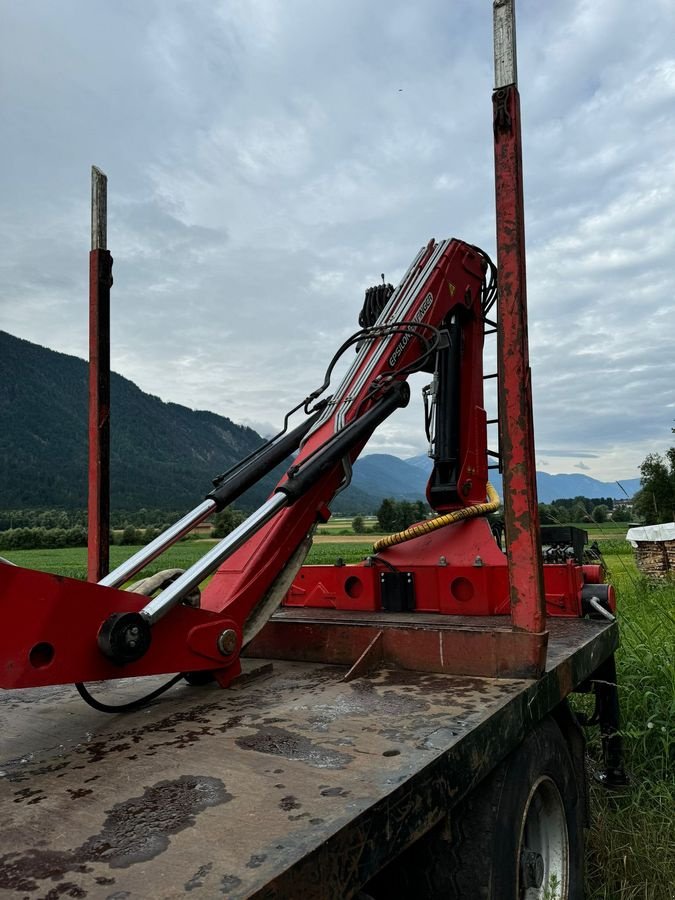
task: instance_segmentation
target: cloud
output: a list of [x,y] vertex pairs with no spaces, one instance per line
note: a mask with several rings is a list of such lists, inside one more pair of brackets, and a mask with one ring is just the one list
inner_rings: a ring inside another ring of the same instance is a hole
[[[144,389],[172,400],[276,429],[284,412],[317,385],[336,347],[355,327],[364,289],[384,272],[395,283],[427,238],[457,235],[494,253],[491,11],[468,3],[322,3],[181,4],[176,0],[52,7],[26,0],[7,6],[0,45],[4,138],[0,152],[3,327],[22,337],[84,357],[86,348],[89,165],[96,162],[109,176],[109,242],[114,258],[112,365]],[[582,459],[596,478],[634,477],[645,454],[669,446],[672,415],[675,268],[670,237],[675,232],[675,110],[674,5],[657,0],[636,12],[629,0],[543,4],[522,0],[518,18],[519,77],[522,96],[530,343],[537,443],[553,471]],[[412,456],[426,451],[416,379],[415,402],[376,434],[368,449]]]
[[579,457],[597,459],[600,454],[596,452],[589,451],[578,449],[552,449],[548,448],[539,451],[549,456],[565,458],[567,459],[575,457]]
[[575,464],[575,468],[577,468],[583,471],[589,471],[590,467],[586,465],[583,461],[579,461],[579,462]]

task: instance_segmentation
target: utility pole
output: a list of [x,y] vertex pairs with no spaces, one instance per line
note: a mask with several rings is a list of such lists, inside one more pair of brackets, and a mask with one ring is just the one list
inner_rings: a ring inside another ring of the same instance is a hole
[[110,505],[110,289],[113,283],[112,272],[113,259],[107,248],[107,177],[98,167],[92,166],[91,175],[91,247],[89,265],[89,455],[88,478],[88,581],[97,582],[109,572]]

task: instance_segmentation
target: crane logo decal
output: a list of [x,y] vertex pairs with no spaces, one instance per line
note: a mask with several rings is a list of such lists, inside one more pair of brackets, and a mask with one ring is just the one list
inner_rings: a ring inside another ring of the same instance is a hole
[[[413,332],[407,332],[401,339],[392,353],[388,361],[389,365],[393,370],[411,339],[415,336]],[[429,292],[424,299],[415,313],[410,322],[416,324],[422,321],[426,312],[429,310],[433,303],[433,294]]]

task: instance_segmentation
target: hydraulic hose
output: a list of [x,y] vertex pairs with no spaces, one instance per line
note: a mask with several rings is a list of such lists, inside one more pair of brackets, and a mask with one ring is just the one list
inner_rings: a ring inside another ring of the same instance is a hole
[[402,531],[384,537],[375,542],[373,546],[373,552],[377,553],[389,547],[394,546],[436,530],[447,525],[471,518],[494,512],[500,507],[500,499],[494,487],[488,482],[486,486],[487,502],[466,507],[414,525]]

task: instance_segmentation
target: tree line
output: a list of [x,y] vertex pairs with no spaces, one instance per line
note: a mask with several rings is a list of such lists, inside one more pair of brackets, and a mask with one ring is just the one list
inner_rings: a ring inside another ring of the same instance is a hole
[[[623,506],[616,506],[612,498],[588,498],[579,496],[574,498],[561,500],[551,504],[539,504],[539,509],[541,524],[566,524],[592,521],[601,523],[610,521],[629,522],[634,514]],[[385,532],[395,532],[404,530],[413,524],[431,516],[431,508],[424,502],[399,501],[393,498],[383,500],[377,512],[378,530]],[[365,533],[369,530],[364,527],[364,519],[358,515],[352,521],[352,527],[355,533]]]
[[[12,529],[26,528],[65,529],[76,527],[87,528],[87,510],[82,508],[73,509],[57,508],[0,509],[0,532]],[[139,528],[163,528],[174,522],[184,514],[184,510],[173,511],[155,508],[142,508],[134,510],[119,509],[111,511],[110,518],[111,528],[122,529],[129,525]]]
[[[0,514],[0,550],[77,547],[87,547],[86,510],[16,510]],[[604,522],[611,517],[613,521],[629,521],[631,512],[621,507],[614,508],[612,498],[577,498],[539,505],[541,524],[550,524],[591,521]],[[129,515],[119,511],[111,516],[112,543],[124,545],[139,545],[149,543],[180,516],[159,510],[141,509]],[[385,498],[377,511],[377,525],[375,529],[368,528],[362,515],[352,518],[352,528],[357,535],[375,531],[389,533],[404,530],[413,524],[429,517],[433,512],[424,501],[410,501]],[[214,516],[211,537],[221,538],[228,534],[245,519],[245,511],[229,507]],[[20,527],[6,527],[15,523],[31,523]]]
[[634,498],[633,508],[634,514],[648,525],[675,521],[675,447],[671,447],[664,456],[654,453],[648,455],[640,466],[641,478],[641,488]]
[[384,498],[377,512],[378,525],[382,532],[395,532],[404,530],[414,523],[426,519],[431,513],[430,507],[424,501],[399,501],[392,498]]
[[[45,528],[41,527],[25,528],[12,528],[0,532],[0,550],[47,549],[73,547],[86,547],[88,543],[88,535],[86,527],[80,526],[75,526],[68,528]],[[121,545],[135,545],[148,543],[161,533],[162,529],[149,526],[145,528],[137,528],[132,525],[127,525],[123,530],[119,530],[111,536],[111,543]]]
[[610,521],[627,523],[633,519],[634,513],[623,505],[617,505],[612,498],[589,498],[578,496],[571,499],[558,500],[550,504],[539,504],[540,524],[564,524],[590,522],[602,523]]
[[[541,524],[560,524],[613,521],[618,522],[641,521],[648,525],[675,520],[675,447],[671,447],[665,455],[649,454],[641,465],[641,489],[635,496],[631,509],[617,503],[610,497],[589,498],[581,496],[539,505]],[[32,508],[0,511],[0,550],[87,546],[87,512],[83,509],[60,509]],[[115,542],[125,544],[146,544],[182,515],[181,511],[172,512],[160,509],[142,508],[134,511],[116,510],[111,515],[111,529],[116,529]],[[430,507],[423,501],[409,501],[385,498],[377,511],[378,530],[385,532],[400,531],[431,516]],[[245,512],[228,507],[213,518],[212,537],[223,537],[244,520]],[[365,533],[369,531],[362,516],[356,516],[351,523],[355,533]]]
[[87,546],[88,541],[86,528],[78,526],[67,528],[45,528],[41,527],[27,528],[12,528],[0,532],[0,550],[35,549],[45,549]]

